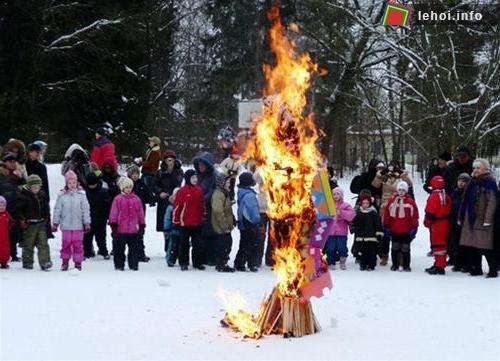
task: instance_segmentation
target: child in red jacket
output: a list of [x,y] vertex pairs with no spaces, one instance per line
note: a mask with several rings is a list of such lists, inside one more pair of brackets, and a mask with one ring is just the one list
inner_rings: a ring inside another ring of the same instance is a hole
[[6,199],[2,196],[0,196],[0,268],[5,269],[9,268],[8,263],[10,256],[10,237],[9,232],[14,223],[14,220],[6,209],[7,207],[7,203]]
[[441,275],[445,274],[448,238],[450,231],[450,215],[452,208],[452,202],[450,197],[445,191],[445,182],[442,176],[436,176],[432,178],[430,183],[432,191],[428,198],[425,210],[424,226],[430,229],[430,235],[431,247],[435,261],[433,266],[424,270],[429,274],[433,275],[437,274]]
[[417,206],[415,202],[408,193],[409,185],[404,181],[400,181],[397,185],[397,194],[390,199],[385,209],[383,222],[384,228],[392,237],[392,248],[391,252],[392,264],[391,270],[395,271],[399,270],[400,264],[400,256],[402,259],[403,270],[408,272],[411,271],[410,264],[410,246],[411,242],[415,237],[417,232],[419,215]]
[[174,203],[173,223],[180,228],[179,246],[178,253],[179,262],[182,271],[188,270],[189,258],[189,240],[191,237],[193,267],[200,270],[204,270],[205,266],[203,264],[205,260],[205,248],[201,236],[201,227],[203,219],[204,209],[204,197],[202,188],[197,185],[198,179],[194,170],[191,169],[186,171],[184,176],[185,180],[185,185],[177,192]]

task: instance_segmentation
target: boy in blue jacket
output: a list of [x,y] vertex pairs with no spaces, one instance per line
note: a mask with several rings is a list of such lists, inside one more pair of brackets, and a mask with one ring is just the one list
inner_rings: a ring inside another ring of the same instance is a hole
[[257,272],[257,258],[258,246],[260,241],[259,226],[261,221],[260,216],[256,193],[252,188],[256,184],[251,172],[243,172],[239,177],[238,193],[237,202],[238,208],[237,212],[238,218],[238,227],[240,231],[240,242],[239,247],[234,264],[236,271],[246,271],[246,263],[251,272]]

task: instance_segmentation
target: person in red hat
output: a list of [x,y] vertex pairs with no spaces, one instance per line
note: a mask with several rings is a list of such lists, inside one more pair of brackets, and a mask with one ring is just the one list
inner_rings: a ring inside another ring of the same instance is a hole
[[427,200],[425,211],[424,226],[430,229],[430,239],[432,252],[435,260],[434,265],[426,270],[427,273],[434,275],[444,275],[445,271],[447,254],[447,246],[450,229],[450,214],[452,210],[452,202],[450,197],[446,192],[446,186],[444,178],[440,176],[435,176],[431,179],[430,184],[432,191]]

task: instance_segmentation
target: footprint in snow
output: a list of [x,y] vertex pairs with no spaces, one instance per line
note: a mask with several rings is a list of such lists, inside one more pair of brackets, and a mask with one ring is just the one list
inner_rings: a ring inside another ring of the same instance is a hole
[[357,316],[360,318],[362,318],[366,317],[366,314],[365,313],[361,311],[362,312],[358,312]]
[[330,317],[330,328],[337,328],[338,326],[338,322],[336,318],[332,317],[331,319]]
[[157,282],[160,287],[170,287],[170,282],[166,280],[162,279],[158,279]]

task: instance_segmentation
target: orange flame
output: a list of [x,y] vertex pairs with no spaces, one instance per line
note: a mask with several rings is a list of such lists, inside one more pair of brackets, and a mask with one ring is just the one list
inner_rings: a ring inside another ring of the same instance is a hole
[[237,292],[233,293],[226,293],[222,290],[219,290],[218,294],[224,304],[226,312],[223,322],[232,328],[242,333],[246,336],[253,338],[261,338],[261,331],[252,314],[245,310],[246,306],[246,302],[240,293]]

